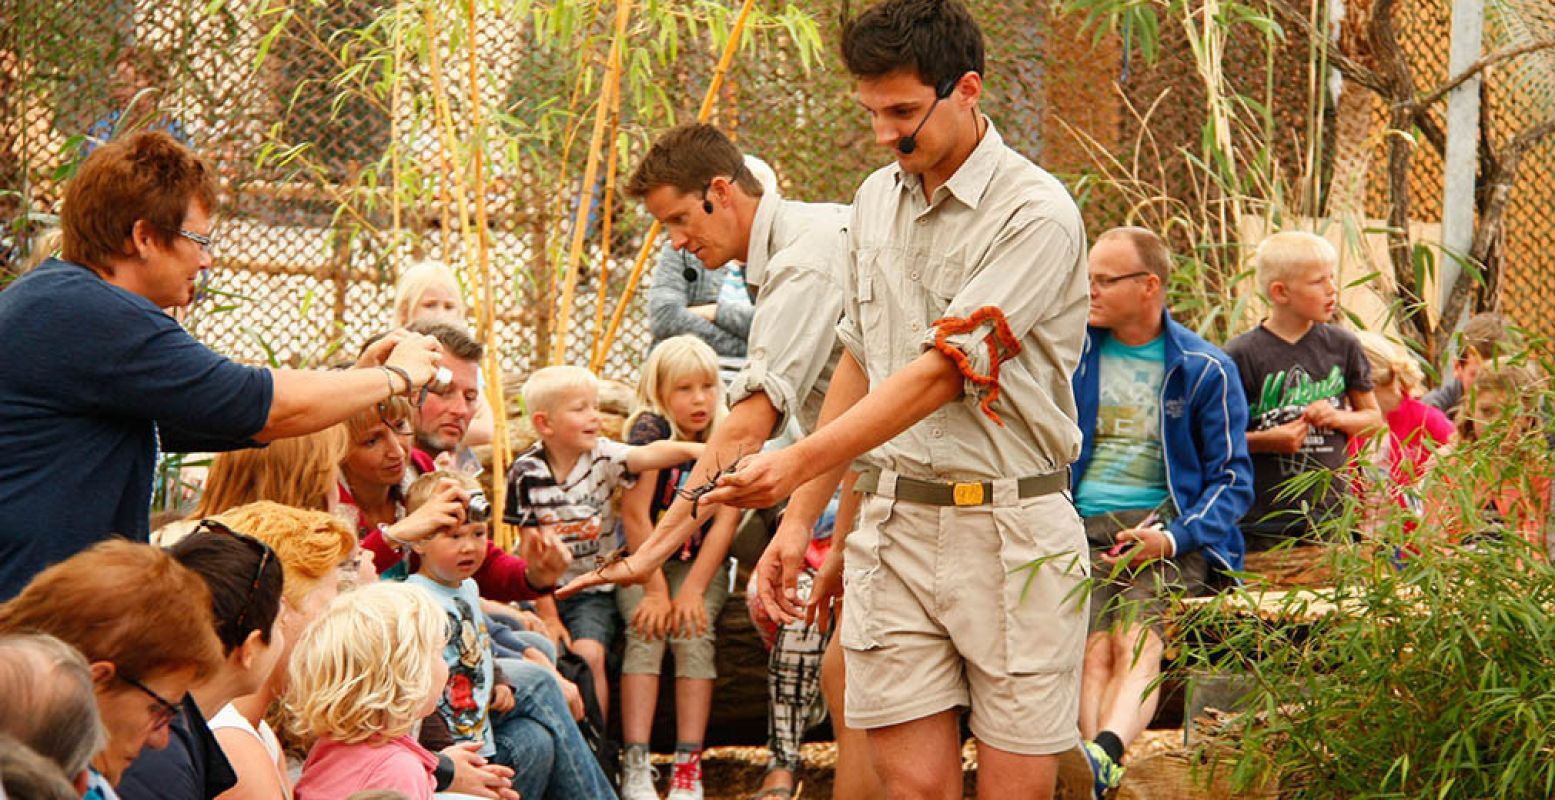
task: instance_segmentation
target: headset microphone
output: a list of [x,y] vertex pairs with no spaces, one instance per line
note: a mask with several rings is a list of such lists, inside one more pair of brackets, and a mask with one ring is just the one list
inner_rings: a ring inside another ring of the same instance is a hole
[[684,278],[687,283],[696,283],[699,277],[699,271],[693,267],[688,266],[684,268],[683,275]]
[[900,153],[904,155],[912,155],[916,149],[916,137],[920,132],[939,103],[950,96],[954,90],[958,79],[950,79],[941,84],[936,93],[935,99],[917,126],[911,134],[899,139],[896,146]]

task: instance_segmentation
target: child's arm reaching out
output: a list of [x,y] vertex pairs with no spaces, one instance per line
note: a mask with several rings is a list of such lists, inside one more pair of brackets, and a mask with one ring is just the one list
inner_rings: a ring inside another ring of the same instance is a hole
[[671,467],[689,461],[693,461],[700,457],[705,447],[704,443],[667,440],[662,440],[643,445],[631,447],[626,457],[627,470],[634,473]]

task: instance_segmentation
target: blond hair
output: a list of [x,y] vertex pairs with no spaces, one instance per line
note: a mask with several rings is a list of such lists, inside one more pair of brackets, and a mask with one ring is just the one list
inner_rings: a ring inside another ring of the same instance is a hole
[[1303,271],[1316,266],[1338,267],[1338,254],[1333,245],[1321,236],[1306,231],[1283,231],[1268,236],[1256,248],[1253,258],[1256,273],[1260,288],[1267,296],[1273,283],[1294,281]]
[[291,655],[287,705],[300,732],[348,744],[394,739],[410,732],[427,700],[443,687],[434,684],[434,664],[441,659],[448,626],[444,613],[423,589],[401,583],[387,582],[374,584],[336,598],[302,636]]
[[[669,422],[674,439],[684,441],[704,441],[727,412],[725,404],[716,351],[695,335],[685,334],[665,339],[655,346],[642,370],[642,374],[637,387],[634,412],[623,427],[629,432],[641,413],[649,412],[659,415]],[[667,395],[674,387],[675,383],[687,375],[710,377],[715,387],[715,398],[712,422],[698,437],[681,430],[668,408]]]
[[532,418],[536,413],[552,411],[563,399],[580,390],[587,389],[598,391],[598,381],[592,372],[582,367],[562,365],[546,367],[536,371],[526,380],[521,389],[525,412]]
[[1373,381],[1376,385],[1390,385],[1397,381],[1401,392],[1412,396],[1415,390],[1423,384],[1424,376],[1420,367],[1404,347],[1380,334],[1370,331],[1355,331],[1356,335],[1369,362]]
[[266,500],[289,506],[322,510],[327,508],[331,497],[338,491],[338,467],[347,454],[350,439],[345,425],[334,425],[320,431],[303,436],[278,439],[265,447],[219,453],[212,459],[203,493],[190,519],[214,516],[241,505]]
[[356,535],[343,521],[326,512],[294,508],[267,501],[260,501],[232,509],[214,518],[232,529],[251,536],[267,544],[274,550],[283,570],[283,596],[295,608],[302,608],[305,599],[324,579],[334,579],[336,569],[352,552],[356,545]]
[[434,260],[424,260],[413,264],[405,269],[396,285],[396,295],[393,307],[396,326],[404,326],[410,324],[415,309],[428,289],[440,284],[449,289],[454,297],[458,298],[462,309],[464,305],[463,295],[456,276],[452,269],[442,262]]
[[441,480],[452,480],[468,491],[480,490],[480,484],[466,473],[452,470],[436,470],[422,475],[415,479],[406,490],[404,502],[406,513],[413,513],[417,510],[433,496]]

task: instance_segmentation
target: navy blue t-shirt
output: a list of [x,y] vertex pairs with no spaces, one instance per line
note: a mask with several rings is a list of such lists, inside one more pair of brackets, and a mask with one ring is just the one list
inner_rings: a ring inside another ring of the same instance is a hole
[[52,258],[0,292],[0,518],[0,602],[14,596],[41,570],[117,533],[138,542],[148,539],[151,489],[158,448],[172,452],[229,450],[250,446],[268,418],[273,388],[269,370],[241,366],[206,348],[149,300],[110,284],[89,269]]

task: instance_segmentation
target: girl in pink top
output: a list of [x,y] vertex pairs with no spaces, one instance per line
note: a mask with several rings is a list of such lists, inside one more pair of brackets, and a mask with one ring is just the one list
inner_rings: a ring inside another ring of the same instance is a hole
[[[1420,402],[1415,395],[1424,380],[1420,368],[1403,347],[1374,332],[1362,331],[1356,334],[1369,361],[1375,394],[1388,426],[1387,440],[1388,493],[1398,504],[1419,511],[1419,503],[1410,489],[1417,485],[1435,452],[1453,439],[1455,428],[1440,410]],[[1352,437],[1350,444],[1352,456],[1362,454],[1374,435],[1365,437]]]
[[398,583],[378,583],[338,597],[300,640],[290,661],[290,701],[300,726],[319,738],[307,758],[295,790],[295,800],[343,800],[356,792],[371,789],[397,790],[412,800],[433,800],[436,757],[420,745],[410,733],[415,722],[434,712],[448,672],[442,654],[446,632],[443,612],[423,591]]

